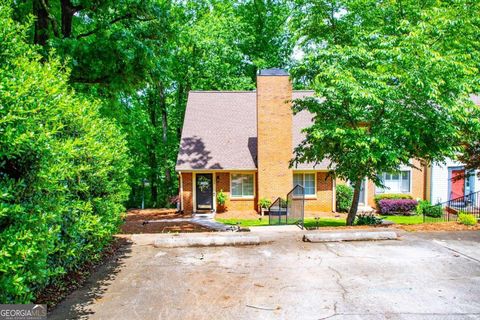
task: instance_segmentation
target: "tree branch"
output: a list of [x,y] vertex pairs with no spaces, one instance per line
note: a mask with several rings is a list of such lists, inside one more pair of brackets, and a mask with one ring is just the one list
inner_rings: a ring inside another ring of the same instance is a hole
[[58,24],[55,17],[51,14],[45,0],[40,0],[40,2],[43,8],[47,14],[47,16],[51,23],[54,34],[57,37],[59,37],[59,33]]
[[[112,25],[120,21],[132,18],[133,17],[131,13],[128,13],[124,15],[116,18],[112,20],[108,23],[108,25]],[[96,33],[102,29],[99,27],[98,27],[94,29],[85,33],[84,33],[77,35],[76,39],[80,39],[91,35]]]

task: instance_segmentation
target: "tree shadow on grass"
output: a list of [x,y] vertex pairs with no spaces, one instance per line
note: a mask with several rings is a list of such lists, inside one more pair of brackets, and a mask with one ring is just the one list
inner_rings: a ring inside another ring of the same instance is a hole
[[95,301],[102,298],[125,264],[125,260],[131,257],[132,245],[132,241],[125,241],[116,252],[95,269],[82,286],[74,291],[53,309],[49,310],[48,319],[88,319],[94,312],[89,308]]

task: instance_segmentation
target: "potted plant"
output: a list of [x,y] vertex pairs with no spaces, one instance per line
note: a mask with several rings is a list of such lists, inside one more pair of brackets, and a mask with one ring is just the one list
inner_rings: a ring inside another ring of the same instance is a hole
[[226,196],[222,189],[217,195],[217,212],[224,212],[226,208],[225,207],[226,200]]
[[270,200],[266,198],[261,198],[263,199],[260,199],[258,204],[261,212],[261,216],[263,217],[265,213],[271,205],[271,201]]

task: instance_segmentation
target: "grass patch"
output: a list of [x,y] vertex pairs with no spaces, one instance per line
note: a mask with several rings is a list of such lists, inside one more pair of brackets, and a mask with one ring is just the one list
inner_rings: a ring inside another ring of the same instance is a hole
[[[304,224],[306,228],[325,227],[341,227],[346,225],[345,219],[325,218],[321,218],[317,221],[313,218],[305,218]],[[265,226],[269,226],[269,220],[267,216],[260,219],[237,219],[233,218],[227,219],[218,218],[217,221],[223,223],[227,225],[236,225],[238,224],[243,227]],[[419,215],[420,216],[400,216],[390,215],[388,216],[381,216],[382,219],[388,220],[393,222],[397,224],[410,225],[419,224],[423,223],[423,216]]]
[[[257,219],[232,219],[234,218],[226,219],[219,218],[215,220],[227,225],[236,225],[238,224],[243,227],[264,226],[269,226],[269,221],[268,216],[261,219],[263,220]],[[318,219],[318,227],[332,227],[345,226],[345,219],[323,218]],[[317,221],[313,218],[306,218],[304,222],[306,228],[312,228],[317,226]]]
[[419,224],[423,223],[423,217],[422,215],[406,216],[401,216],[389,215],[387,216],[381,216],[382,219],[391,221],[397,224],[403,224],[408,225]]

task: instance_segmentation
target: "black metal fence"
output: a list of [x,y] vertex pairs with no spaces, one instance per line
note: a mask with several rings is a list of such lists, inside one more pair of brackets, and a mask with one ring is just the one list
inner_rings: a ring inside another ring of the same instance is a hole
[[304,223],[304,206],[305,196],[304,189],[301,185],[296,185],[287,195],[285,199],[281,198],[277,198],[272,204],[269,208],[269,225],[278,225],[295,224],[303,229]]
[[441,203],[424,209],[423,216],[423,222],[434,222],[457,221],[458,217],[458,214],[462,212],[474,215],[478,219],[480,219],[480,191],[473,193]]

